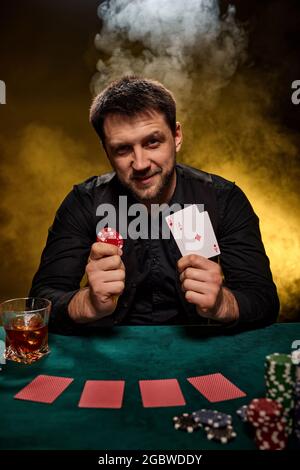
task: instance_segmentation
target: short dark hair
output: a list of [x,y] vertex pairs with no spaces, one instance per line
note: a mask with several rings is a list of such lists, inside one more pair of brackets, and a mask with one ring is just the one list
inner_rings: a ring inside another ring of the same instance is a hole
[[94,99],[90,111],[90,121],[105,147],[104,123],[105,117],[111,114],[117,114],[129,117],[133,117],[146,112],[156,111],[163,114],[168,125],[174,136],[176,131],[176,103],[172,93],[159,82],[154,80],[142,78],[135,76],[124,76],[124,77],[111,83],[99,94]]

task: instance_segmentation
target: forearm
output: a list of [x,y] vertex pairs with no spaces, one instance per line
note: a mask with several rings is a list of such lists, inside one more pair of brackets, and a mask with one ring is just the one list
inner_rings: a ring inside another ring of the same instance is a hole
[[238,289],[232,288],[232,291],[236,299],[239,306],[240,315],[239,316],[239,323],[244,324],[264,324],[264,325],[272,323],[277,319],[280,308],[280,304],[275,285],[272,286],[266,285],[259,286],[255,289]]
[[266,254],[262,240],[259,225],[259,220],[247,198],[240,188],[234,186],[227,198],[222,197],[222,192],[219,193],[219,201],[221,214],[218,239],[221,252],[220,263],[224,276],[224,285],[229,289],[236,299],[239,309],[238,324],[268,324],[276,321],[279,310],[279,301],[276,287],[273,281],[269,260]]
[[[226,287],[222,286],[216,303],[212,313],[214,318],[219,321],[225,323],[234,321],[238,320],[239,316],[239,307],[236,299],[233,293]],[[197,312],[199,315],[204,314],[199,307],[196,307]]]

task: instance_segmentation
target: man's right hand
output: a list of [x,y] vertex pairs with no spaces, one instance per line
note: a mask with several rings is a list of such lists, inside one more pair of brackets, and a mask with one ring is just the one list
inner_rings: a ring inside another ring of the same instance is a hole
[[117,304],[117,298],[124,291],[125,283],[125,267],[121,259],[122,250],[116,246],[106,243],[97,242],[92,245],[86,268],[86,272],[89,286],[79,291],[71,300],[68,307],[68,313],[73,320],[81,323],[93,321],[109,315],[113,313]]

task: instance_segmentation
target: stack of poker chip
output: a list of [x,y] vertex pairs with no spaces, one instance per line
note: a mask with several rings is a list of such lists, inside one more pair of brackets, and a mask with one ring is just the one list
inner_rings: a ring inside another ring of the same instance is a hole
[[190,433],[200,429],[200,428],[204,428],[208,440],[214,440],[224,444],[237,437],[232,425],[232,418],[231,416],[216,410],[202,409],[189,414],[187,413],[173,417],[174,428],[178,430],[182,430]]
[[255,439],[257,447],[261,450],[281,450],[286,447],[288,439],[288,433],[286,428],[287,420],[283,415],[284,409],[282,405],[276,401],[269,398],[256,398],[251,401],[246,410],[247,420],[255,429]]
[[293,426],[294,393],[295,385],[295,367],[291,359],[291,355],[275,353],[274,354],[266,356],[265,365],[266,396],[267,397],[276,401],[283,406],[283,415],[286,419],[286,431],[291,434]]
[[295,399],[294,418],[294,424],[293,422],[295,435],[299,441],[300,439],[300,381],[298,381],[296,382],[295,391]]
[[300,440],[300,350],[297,350],[292,353],[291,357],[292,361],[296,368],[296,380],[294,394],[295,403],[294,410],[294,423],[293,421],[294,429],[294,433],[298,440]]

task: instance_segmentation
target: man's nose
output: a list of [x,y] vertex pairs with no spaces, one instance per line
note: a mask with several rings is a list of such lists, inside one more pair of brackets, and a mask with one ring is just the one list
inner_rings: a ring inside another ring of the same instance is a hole
[[151,164],[149,159],[146,153],[146,150],[141,147],[135,147],[133,150],[133,159],[132,166],[133,170],[137,172],[141,172],[147,169],[148,169]]

